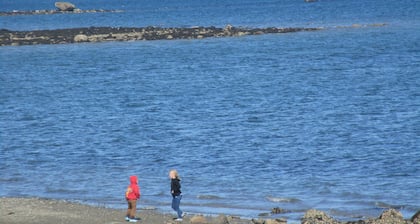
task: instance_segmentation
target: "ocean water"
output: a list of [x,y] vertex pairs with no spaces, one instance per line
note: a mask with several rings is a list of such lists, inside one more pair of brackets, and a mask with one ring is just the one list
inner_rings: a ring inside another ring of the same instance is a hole
[[[170,201],[168,171],[174,168],[180,171],[184,196],[181,206],[189,213],[233,214],[245,217],[255,217],[276,207],[287,209],[287,213],[272,216],[298,220],[306,210],[312,208],[321,209],[338,219],[349,220],[378,216],[385,208],[398,208],[407,219],[420,209],[420,129],[420,29],[419,1],[344,1],[322,0],[310,4],[294,0],[238,1],[192,1],[108,1],[71,1],[83,9],[123,9],[121,13],[45,15],[0,17],[0,29],[23,30],[100,26],[155,26],[174,27],[213,26],[222,27],[228,24],[247,27],[326,27],[323,31],[195,40],[151,41],[0,47],[0,196],[39,197],[73,200],[89,204],[125,209],[124,193],[130,175],[139,175],[142,194],[139,206],[170,211]],[[54,1],[0,0],[0,11],[53,9]],[[361,24],[360,28],[349,28],[353,24]],[[368,24],[387,24],[381,27]]]

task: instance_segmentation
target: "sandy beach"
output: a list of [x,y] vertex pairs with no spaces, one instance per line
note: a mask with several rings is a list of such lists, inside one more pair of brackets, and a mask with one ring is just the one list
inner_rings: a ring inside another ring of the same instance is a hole
[[[110,224],[127,223],[124,219],[125,214],[125,210],[113,209],[102,207],[97,207],[74,203],[62,200],[57,200],[34,198],[0,198],[0,223],[21,224],[19,223],[48,224],[54,224],[58,223],[65,224],[69,223],[88,224],[100,223],[105,224],[105,223]],[[151,210],[139,210],[137,215],[141,217],[141,223],[171,223],[172,216],[169,214],[161,214]]]
[[[75,224],[112,224],[127,223],[124,218],[125,214],[125,209],[114,209],[103,207],[98,207],[80,204],[63,200],[58,200],[38,198],[0,198],[0,223],[5,224],[21,224],[25,223],[38,224]],[[190,223],[195,224],[274,224],[297,223],[295,222],[289,222],[284,219],[244,219],[227,215],[211,216],[192,214],[186,216],[182,222],[175,222],[173,214],[161,213],[155,210],[138,210],[136,215],[142,219],[136,223],[159,224]],[[348,224],[352,223],[363,224],[420,224],[420,211],[415,214],[410,220],[403,219],[402,215],[397,210],[391,209],[383,212],[378,218],[346,222],[340,222],[330,217],[321,211],[313,210],[308,210],[300,222],[303,224],[319,224],[323,223],[340,224]]]
[[[25,223],[38,224],[100,224],[110,224],[129,223],[124,220],[126,209],[114,209],[103,207],[98,207],[80,204],[63,200],[58,200],[38,198],[0,198],[0,224],[21,224]],[[137,209],[137,216],[142,219],[137,223],[157,224],[194,223],[255,223],[250,220],[240,219],[239,217],[219,216],[215,217],[195,215],[187,215],[182,222],[174,222],[174,214],[166,214],[158,212],[154,210],[145,210]],[[226,219],[232,220],[230,222]]]

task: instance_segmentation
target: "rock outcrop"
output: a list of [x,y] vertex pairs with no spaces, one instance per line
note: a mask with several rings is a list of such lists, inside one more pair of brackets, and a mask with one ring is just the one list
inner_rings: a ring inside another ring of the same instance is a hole
[[73,4],[69,2],[56,2],[55,5],[59,11],[72,11],[76,9],[76,6]]
[[303,224],[339,224],[339,222],[335,220],[326,214],[325,212],[313,209],[309,210],[304,214],[304,216],[301,222]]
[[176,28],[146,27],[142,28],[112,27],[101,27],[79,28],[66,29],[48,30],[24,31],[12,31],[4,29],[0,29],[0,46],[15,45],[56,44],[72,43],[93,42],[120,41],[153,40],[193,39],[199,39],[213,37],[228,37],[250,35],[256,35],[278,33],[298,32],[303,31],[316,31],[322,28],[277,28],[273,27],[267,28],[244,28],[228,25],[224,28],[208,27]]
[[209,222],[204,216],[200,215],[196,215],[194,216],[190,219],[190,223],[193,224],[208,224]]
[[413,223],[414,224],[420,224],[420,211],[418,211],[415,213],[416,214],[412,216],[411,220]]
[[394,209],[390,209],[383,212],[378,218],[374,218],[363,220],[343,222],[334,219],[326,214],[325,212],[316,210],[311,210],[307,211],[302,219],[302,224],[419,224],[420,222],[419,218],[420,214],[420,211],[415,214],[410,220],[405,220],[400,212]]

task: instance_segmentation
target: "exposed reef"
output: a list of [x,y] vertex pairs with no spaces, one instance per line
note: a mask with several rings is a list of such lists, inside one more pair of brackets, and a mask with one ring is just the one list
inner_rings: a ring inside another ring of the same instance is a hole
[[264,28],[244,28],[228,25],[223,28],[218,28],[213,26],[209,27],[176,28],[148,27],[139,28],[119,27],[100,27],[78,28],[47,30],[21,31],[12,31],[5,29],[0,29],[0,46],[6,46],[11,45],[15,46],[22,45],[49,44],[61,44],[70,43],[93,42],[122,41],[157,40],[190,39],[199,39],[213,37],[226,37],[250,35],[255,35],[279,33],[297,32],[306,31],[316,31],[324,28],[278,28],[274,27]]

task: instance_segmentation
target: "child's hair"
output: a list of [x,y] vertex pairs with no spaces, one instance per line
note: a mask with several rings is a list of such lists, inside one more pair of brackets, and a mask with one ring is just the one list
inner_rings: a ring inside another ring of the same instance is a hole
[[180,179],[180,177],[177,170],[173,169],[174,170],[170,170],[170,173],[173,173],[176,179]]

